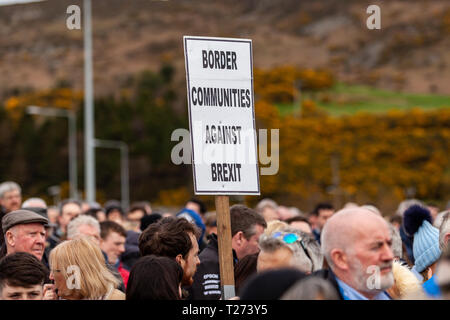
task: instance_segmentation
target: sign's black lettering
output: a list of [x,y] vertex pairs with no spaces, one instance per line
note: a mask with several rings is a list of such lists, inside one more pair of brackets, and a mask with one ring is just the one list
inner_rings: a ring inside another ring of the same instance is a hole
[[212,181],[236,182],[240,182],[241,180],[240,169],[241,171],[241,164],[237,163],[212,163],[211,166],[211,173]]
[[237,61],[236,63],[237,57],[236,52],[230,51],[202,50],[202,64],[203,68],[220,69],[237,70]]

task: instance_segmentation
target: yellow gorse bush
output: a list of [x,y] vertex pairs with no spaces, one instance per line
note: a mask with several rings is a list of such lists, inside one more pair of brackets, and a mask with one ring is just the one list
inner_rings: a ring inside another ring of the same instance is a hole
[[5,103],[5,109],[9,114],[13,121],[18,121],[23,114],[25,106],[32,105],[47,107],[67,109],[72,109],[79,105],[83,98],[82,92],[77,91],[67,88],[58,88],[56,89],[51,89],[28,93],[17,96],[13,96],[7,99]]
[[313,91],[329,88],[335,83],[332,74],[328,71],[324,70],[302,69],[296,68],[292,66],[280,66],[267,71],[255,68],[254,75],[254,81],[255,93],[257,97],[268,102],[287,103],[292,102],[298,92],[300,86],[302,90]]
[[[394,111],[378,115],[362,113],[344,117],[332,117],[318,111],[314,102],[306,99],[302,106],[304,110],[302,117],[288,116],[282,118],[274,111],[275,107],[268,102],[257,102],[256,117],[268,128],[280,128],[280,161],[278,174],[274,176],[261,176],[261,188],[262,194],[294,203],[302,207],[322,198],[331,196],[327,191],[333,184],[332,159],[337,159],[339,174],[339,197],[341,204],[347,201],[373,202],[381,206],[391,203],[396,206],[405,196],[405,190],[412,187],[416,192],[416,197],[423,199],[446,200],[450,189],[450,108],[426,112],[418,109],[407,111]],[[394,210],[388,205],[385,209]]]

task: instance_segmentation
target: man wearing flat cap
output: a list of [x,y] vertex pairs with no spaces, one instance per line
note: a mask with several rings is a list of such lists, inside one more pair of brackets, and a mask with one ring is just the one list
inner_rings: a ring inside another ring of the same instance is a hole
[[41,215],[29,210],[21,209],[19,210],[11,211],[2,218],[2,229],[6,246],[6,255],[18,252],[27,252],[34,255],[40,260],[42,260],[45,248],[45,227],[49,222],[49,220]]

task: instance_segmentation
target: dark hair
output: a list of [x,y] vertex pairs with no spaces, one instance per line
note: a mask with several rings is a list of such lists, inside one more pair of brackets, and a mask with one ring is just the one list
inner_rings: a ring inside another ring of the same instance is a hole
[[140,258],[131,269],[127,285],[126,294],[126,300],[181,300],[179,293],[179,286],[183,277],[183,270],[179,264],[174,260],[167,257],[148,255]]
[[106,217],[108,217],[112,211],[116,210],[120,212],[121,216],[124,216],[124,211],[122,207],[120,202],[116,200],[108,200],[104,205],[104,206]]
[[234,205],[230,208],[230,213],[231,227],[232,237],[241,230],[243,233],[245,238],[248,239],[255,234],[255,225],[260,225],[266,228],[267,224],[263,217],[253,209],[247,207],[243,205],[238,204]]
[[332,204],[325,202],[324,202],[316,205],[316,206],[312,212],[312,214],[318,216],[320,211],[323,210],[334,210],[334,208]]
[[62,216],[62,212],[64,207],[68,204],[72,204],[72,203],[77,205],[81,210],[82,208],[81,202],[75,199],[66,199],[62,201],[59,206],[59,212],[60,216]]
[[111,221],[104,221],[100,223],[100,228],[101,230],[100,235],[103,240],[107,238],[107,237],[111,232],[115,232],[125,237],[127,236],[126,230],[120,225],[118,223]]
[[49,272],[45,265],[32,254],[24,252],[15,252],[17,253],[9,254],[0,260],[0,290],[3,290],[5,284],[11,286],[28,288],[35,285],[42,285],[47,278]]
[[157,222],[158,220],[162,219],[162,215],[158,213],[151,213],[153,214],[145,215],[141,218],[140,223],[140,227],[141,231],[143,231],[150,225]]
[[97,221],[98,219],[98,212],[103,211],[103,209],[99,208],[89,208],[89,209],[85,211],[84,215],[90,216],[96,219]]
[[152,255],[164,256],[174,258],[180,253],[184,259],[193,246],[189,234],[190,233],[194,234],[197,238],[200,236],[200,232],[198,228],[184,218],[166,217],[150,225],[143,231],[139,237],[139,247],[141,256]]
[[207,211],[206,204],[205,206],[204,202],[197,198],[191,198],[190,200],[185,203],[192,202],[198,205],[199,205],[200,214],[204,215]]
[[306,222],[309,226],[310,224],[310,223],[308,219],[302,216],[296,216],[289,218],[283,221],[287,223],[287,224],[291,224],[293,222]]
[[239,297],[241,288],[248,278],[257,272],[257,261],[259,253],[257,253],[248,255],[241,259],[234,265],[235,284],[236,293]]
[[[150,209],[151,207],[151,203],[148,201],[137,201],[139,202],[134,202],[131,204],[131,208],[136,206],[139,207],[143,207],[146,213],[146,214],[150,214],[152,212],[147,212],[146,207],[147,205]],[[128,211],[132,211],[131,209]]]
[[126,215],[128,216],[131,213],[135,211],[142,211],[145,217],[147,214],[147,212],[144,206],[142,205],[137,205],[135,204],[131,206]]
[[0,251],[0,259],[6,256],[7,254],[7,249],[6,244],[4,240],[3,232],[1,232],[2,234],[2,241]]

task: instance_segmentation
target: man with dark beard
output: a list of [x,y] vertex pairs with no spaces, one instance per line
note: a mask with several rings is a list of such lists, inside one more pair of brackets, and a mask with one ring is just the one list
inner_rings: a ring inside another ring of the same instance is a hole
[[391,298],[385,291],[394,284],[394,279],[392,267],[394,257],[391,248],[391,235],[387,224],[382,217],[365,208],[358,207],[339,211],[328,220],[323,229],[321,236],[322,250],[330,269],[318,271],[315,275],[329,280],[338,291],[341,299],[350,300],[390,300]]

